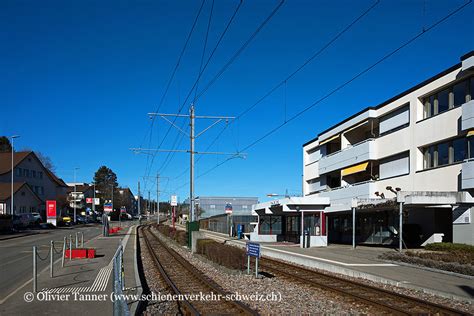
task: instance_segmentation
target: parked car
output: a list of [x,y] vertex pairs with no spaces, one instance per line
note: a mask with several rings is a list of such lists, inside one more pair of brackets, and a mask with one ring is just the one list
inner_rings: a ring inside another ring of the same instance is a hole
[[41,224],[42,220],[41,215],[38,213],[31,213],[33,216],[35,220],[35,226],[39,226]]
[[22,229],[35,226],[36,222],[36,220],[35,216],[31,213],[24,213],[22,214],[14,215],[13,218],[13,227],[16,229]]
[[72,225],[72,218],[69,216],[63,216],[61,222],[65,225]]

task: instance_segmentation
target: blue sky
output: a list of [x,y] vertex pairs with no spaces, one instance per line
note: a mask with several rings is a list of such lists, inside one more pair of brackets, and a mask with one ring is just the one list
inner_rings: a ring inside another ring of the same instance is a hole
[[[0,63],[0,89],[2,113],[0,117],[0,135],[20,134],[16,148],[31,148],[50,156],[57,168],[58,175],[68,182],[73,180],[73,168],[78,166],[77,181],[90,182],[94,172],[103,164],[117,172],[119,183],[136,191],[137,181],[141,179],[143,189],[156,191],[155,182],[142,176],[155,176],[159,169],[164,178],[160,183],[165,201],[171,193],[177,193],[181,201],[187,197],[189,155],[181,153],[174,154],[169,164],[164,164],[166,154],[158,154],[150,169],[150,156],[130,152],[129,147],[157,147],[170,125],[157,117],[149,139],[150,121],[146,113],[156,111],[201,1],[11,1],[0,1],[0,40],[2,44]],[[196,195],[256,196],[265,201],[267,192],[300,194],[302,185],[302,144],[337,122],[366,107],[376,105],[459,62],[460,56],[474,49],[474,3],[470,5],[325,101],[250,149],[246,159],[234,159],[196,180]],[[299,73],[241,119],[228,127],[210,150],[231,152],[240,150],[285,120],[324,95],[456,8],[466,1],[381,1],[372,11]],[[272,19],[221,77],[196,101],[196,114],[236,116],[266,93],[376,1],[287,1]],[[245,1],[200,81],[200,90],[211,79],[273,9],[279,1]],[[197,77],[212,0],[207,1],[160,112],[176,113]],[[237,0],[215,1],[205,60],[237,5]],[[163,149],[187,149],[190,142],[173,129],[161,145]],[[204,156],[196,165],[197,177],[224,160],[224,156]],[[203,151],[225,125],[218,125],[196,141],[196,149]],[[197,121],[197,131],[206,128],[205,122]]]

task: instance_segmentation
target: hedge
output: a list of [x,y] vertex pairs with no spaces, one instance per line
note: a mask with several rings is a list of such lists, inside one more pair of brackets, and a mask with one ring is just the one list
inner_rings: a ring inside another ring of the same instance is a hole
[[234,247],[222,244],[210,239],[199,239],[197,242],[197,253],[202,255],[213,262],[228,268],[238,270],[242,270],[246,269],[246,257],[245,252],[241,249]]

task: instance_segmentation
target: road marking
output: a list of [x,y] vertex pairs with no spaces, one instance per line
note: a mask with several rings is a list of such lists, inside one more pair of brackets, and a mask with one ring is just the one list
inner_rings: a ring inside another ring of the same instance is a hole
[[[32,278],[28,280],[23,284],[14,290],[4,298],[0,300],[0,305],[1,305],[5,302],[11,297],[17,293],[24,287],[33,281],[33,278]],[[49,266],[46,267],[38,273],[38,276],[49,270]],[[84,243],[86,244],[93,240],[97,239],[101,234],[99,234],[90,240]],[[54,265],[61,261],[63,259],[61,258],[60,258],[53,262],[53,266]]]
[[92,285],[88,287],[67,287],[49,288],[51,289],[46,288],[41,290],[41,292],[54,293],[75,293],[98,292],[103,292],[106,290],[109,278],[113,268],[110,264],[108,266],[101,268]]

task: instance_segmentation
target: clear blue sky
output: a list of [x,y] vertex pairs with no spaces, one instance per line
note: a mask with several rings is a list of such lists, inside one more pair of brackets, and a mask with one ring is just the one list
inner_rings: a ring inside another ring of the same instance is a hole
[[[58,175],[68,182],[73,181],[73,167],[79,167],[77,181],[89,182],[99,166],[106,165],[116,171],[120,185],[129,186],[136,193],[137,182],[145,173],[150,156],[131,153],[129,147],[157,147],[169,125],[160,118],[154,124],[151,144],[146,136],[151,126],[147,113],[156,110],[201,1],[4,1],[0,3],[0,90],[1,100],[0,135],[19,134],[17,149],[30,148],[50,156],[57,168]],[[460,56],[474,49],[474,3],[463,10],[316,107],[249,150],[247,159],[232,160],[196,181],[196,195],[258,196],[263,201],[266,193],[301,193],[302,176],[302,144],[316,136],[321,131],[365,107],[375,105],[459,62]],[[196,104],[197,115],[237,115],[263,95],[371,5],[375,1],[287,1],[241,55]],[[372,11],[286,85],[286,113],[289,117],[369,65],[466,1],[421,1],[383,1]],[[216,151],[237,151],[285,120],[285,89],[280,88],[235,124],[227,128],[211,150]],[[279,2],[246,0],[201,79],[200,87],[210,80]],[[211,4],[208,0],[160,112],[175,113],[197,77]],[[148,175],[154,176],[160,167],[162,175],[163,201],[174,191],[182,200],[188,196],[188,173],[180,177],[189,165],[188,154],[177,153],[166,167],[162,167],[166,154],[158,154]],[[237,0],[215,1],[206,58],[237,4]],[[187,149],[189,142],[173,129],[161,147]],[[219,156],[206,156],[197,163],[196,175],[201,174],[226,158]],[[213,129],[197,140],[196,150],[204,150],[221,130],[222,125]],[[150,179],[145,188],[156,190]],[[205,128],[204,122],[198,121],[197,130]]]

